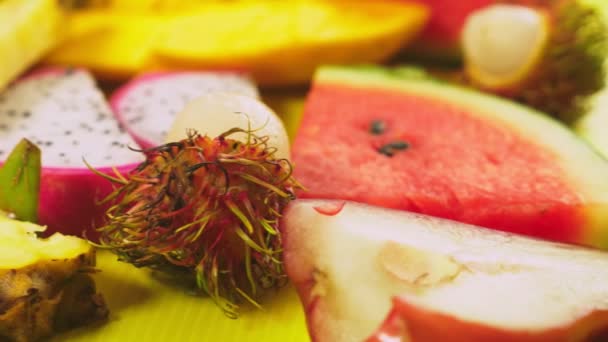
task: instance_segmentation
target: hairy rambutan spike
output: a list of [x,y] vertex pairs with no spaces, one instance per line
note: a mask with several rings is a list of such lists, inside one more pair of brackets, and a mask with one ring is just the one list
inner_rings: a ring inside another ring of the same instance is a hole
[[[483,90],[507,97],[542,111],[568,124],[572,124],[589,110],[590,97],[605,87],[606,72],[605,61],[608,56],[608,28],[600,11],[595,6],[579,0],[501,0],[494,4],[477,10],[468,17],[462,32],[462,43],[464,55],[464,75],[456,80]],[[504,27],[522,28],[520,30],[505,30]]]
[[[98,230],[100,234],[100,246],[112,250],[122,260],[139,267],[148,267],[173,273],[189,272],[199,288],[209,295],[229,317],[237,317],[240,304],[247,301],[259,307],[257,300],[267,289],[280,287],[286,283],[281,254],[281,238],[278,227],[281,210],[295,197],[294,191],[302,186],[292,177],[292,167],[288,159],[274,159],[274,149],[266,144],[269,138],[255,135],[254,131],[235,128],[213,138],[190,131],[186,139],[145,150],[146,160],[128,174],[102,175],[116,184],[116,190],[106,198],[113,204],[107,212],[107,223]],[[230,138],[235,132],[248,134],[245,142]]]
[[531,2],[538,7],[549,7],[554,28],[551,37],[551,41],[547,49],[545,59],[546,71],[538,74],[530,90],[522,93],[516,99],[531,106],[553,114],[559,119],[570,124],[587,111],[588,102],[587,97],[594,94],[605,86],[606,69],[603,64],[608,56],[608,40],[607,27],[603,20],[600,12],[594,7],[577,0],[560,0],[542,1],[536,0]]

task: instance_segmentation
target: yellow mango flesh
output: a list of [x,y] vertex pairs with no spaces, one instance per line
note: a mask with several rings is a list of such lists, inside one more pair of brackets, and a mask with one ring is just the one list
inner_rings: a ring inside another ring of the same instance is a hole
[[[173,0],[89,0],[85,7],[90,8],[106,8],[115,11],[156,11],[179,10],[187,10],[194,6],[200,5],[202,3],[212,1],[223,2],[231,0],[181,0],[177,1]],[[257,0],[246,0],[249,1],[259,1]]]
[[0,2],[0,90],[16,77],[37,61],[61,39],[62,35],[61,24],[63,20],[63,13],[54,0],[5,0]]
[[191,7],[186,11],[133,11],[98,9],[74,12],[69,23],[69,39],[46,59],[51,64],[76,65],[87,67],[104,77],[128,76],[142,71],[188,69],[235,69],[251,71],[258,83],[276,85],[303,83],[308,81],[317,66],[332,63],[370,63],[383,61],[412,40],[424,25],[428,17],[428,9],[422,5],[391,1],[341,1],[302,0],[285,2],[278,1],[213,3]]
[[126,78],[144,68],[147,63],[149,56],[148,46],[154,38],[154,32],[163,22],[163,17],[159,16],[136,15],[125,13],[116,13],[103,10],[104,11],[82,11],[70,15],[67,22],[68,31],[66,41],[58,47],[47,57],[46,62],[52,64],[85,67],[102,74],[108,79]]

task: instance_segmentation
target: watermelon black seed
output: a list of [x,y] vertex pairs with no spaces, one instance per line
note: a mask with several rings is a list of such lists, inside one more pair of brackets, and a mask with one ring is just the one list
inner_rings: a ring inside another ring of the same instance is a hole
[[406,142],[401,140],[397,140],[386,144],[379,148],[378,151],[379,153],[389,157],[392,157],[397,151],[401,151],[405,150],[409,148],[409,144]]
[[378,149],[378,151],[379,153],[389,157],[391,157],[394,155],[394,151],[389,145],[385,145]]
[[371,134],[378,135],[379,135],[385,132],[386,130],[386,123],[383,121],[379,120],[375,120],[371,122],[369,130]]
[[406,142],[401,140],[397,140],[388,144],[387,145],[394,149],[399,150],[404,150],[408,148],[409,148],[409,144]]

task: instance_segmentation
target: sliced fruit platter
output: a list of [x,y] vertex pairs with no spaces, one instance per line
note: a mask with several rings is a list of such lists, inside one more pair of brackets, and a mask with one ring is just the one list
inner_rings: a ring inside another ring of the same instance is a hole
[[608,341],[608,146],[604,128],[608,122],[608,5],[601,0],[299,0],[295,1],[147,0],[0,0],[0,226],[0,341],[404,341],[531,341],[581,342]]

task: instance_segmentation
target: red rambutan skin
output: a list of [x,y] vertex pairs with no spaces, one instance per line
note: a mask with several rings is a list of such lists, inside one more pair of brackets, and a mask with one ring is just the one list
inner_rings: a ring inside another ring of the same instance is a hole
[[[239,304],[245,300],[257,306],[257,299],[268,289],[282,286],[287,280],[282,264],[281,241],[278,225],[282,210],[295,196],[295,190],[302,187],[292,176],[292,167],[288,159],[274,159],[275,149],[267,145],[268,138],[256,136],[253,132],[235,128],[215,138],[190,132],[187,139],[142,151],[147,159],[128,174],[103,175],[119,186],[105,201],[113,203],[107,213],[107,224],[99,229],[101,246],[118,254],[119,259],[133,264],[138,267],[148,267],[174,273],[191,275],[198,287],[212,297],[230,317],[236,317]],[[246,133],[246,142],[229,138],[233,133]]]

